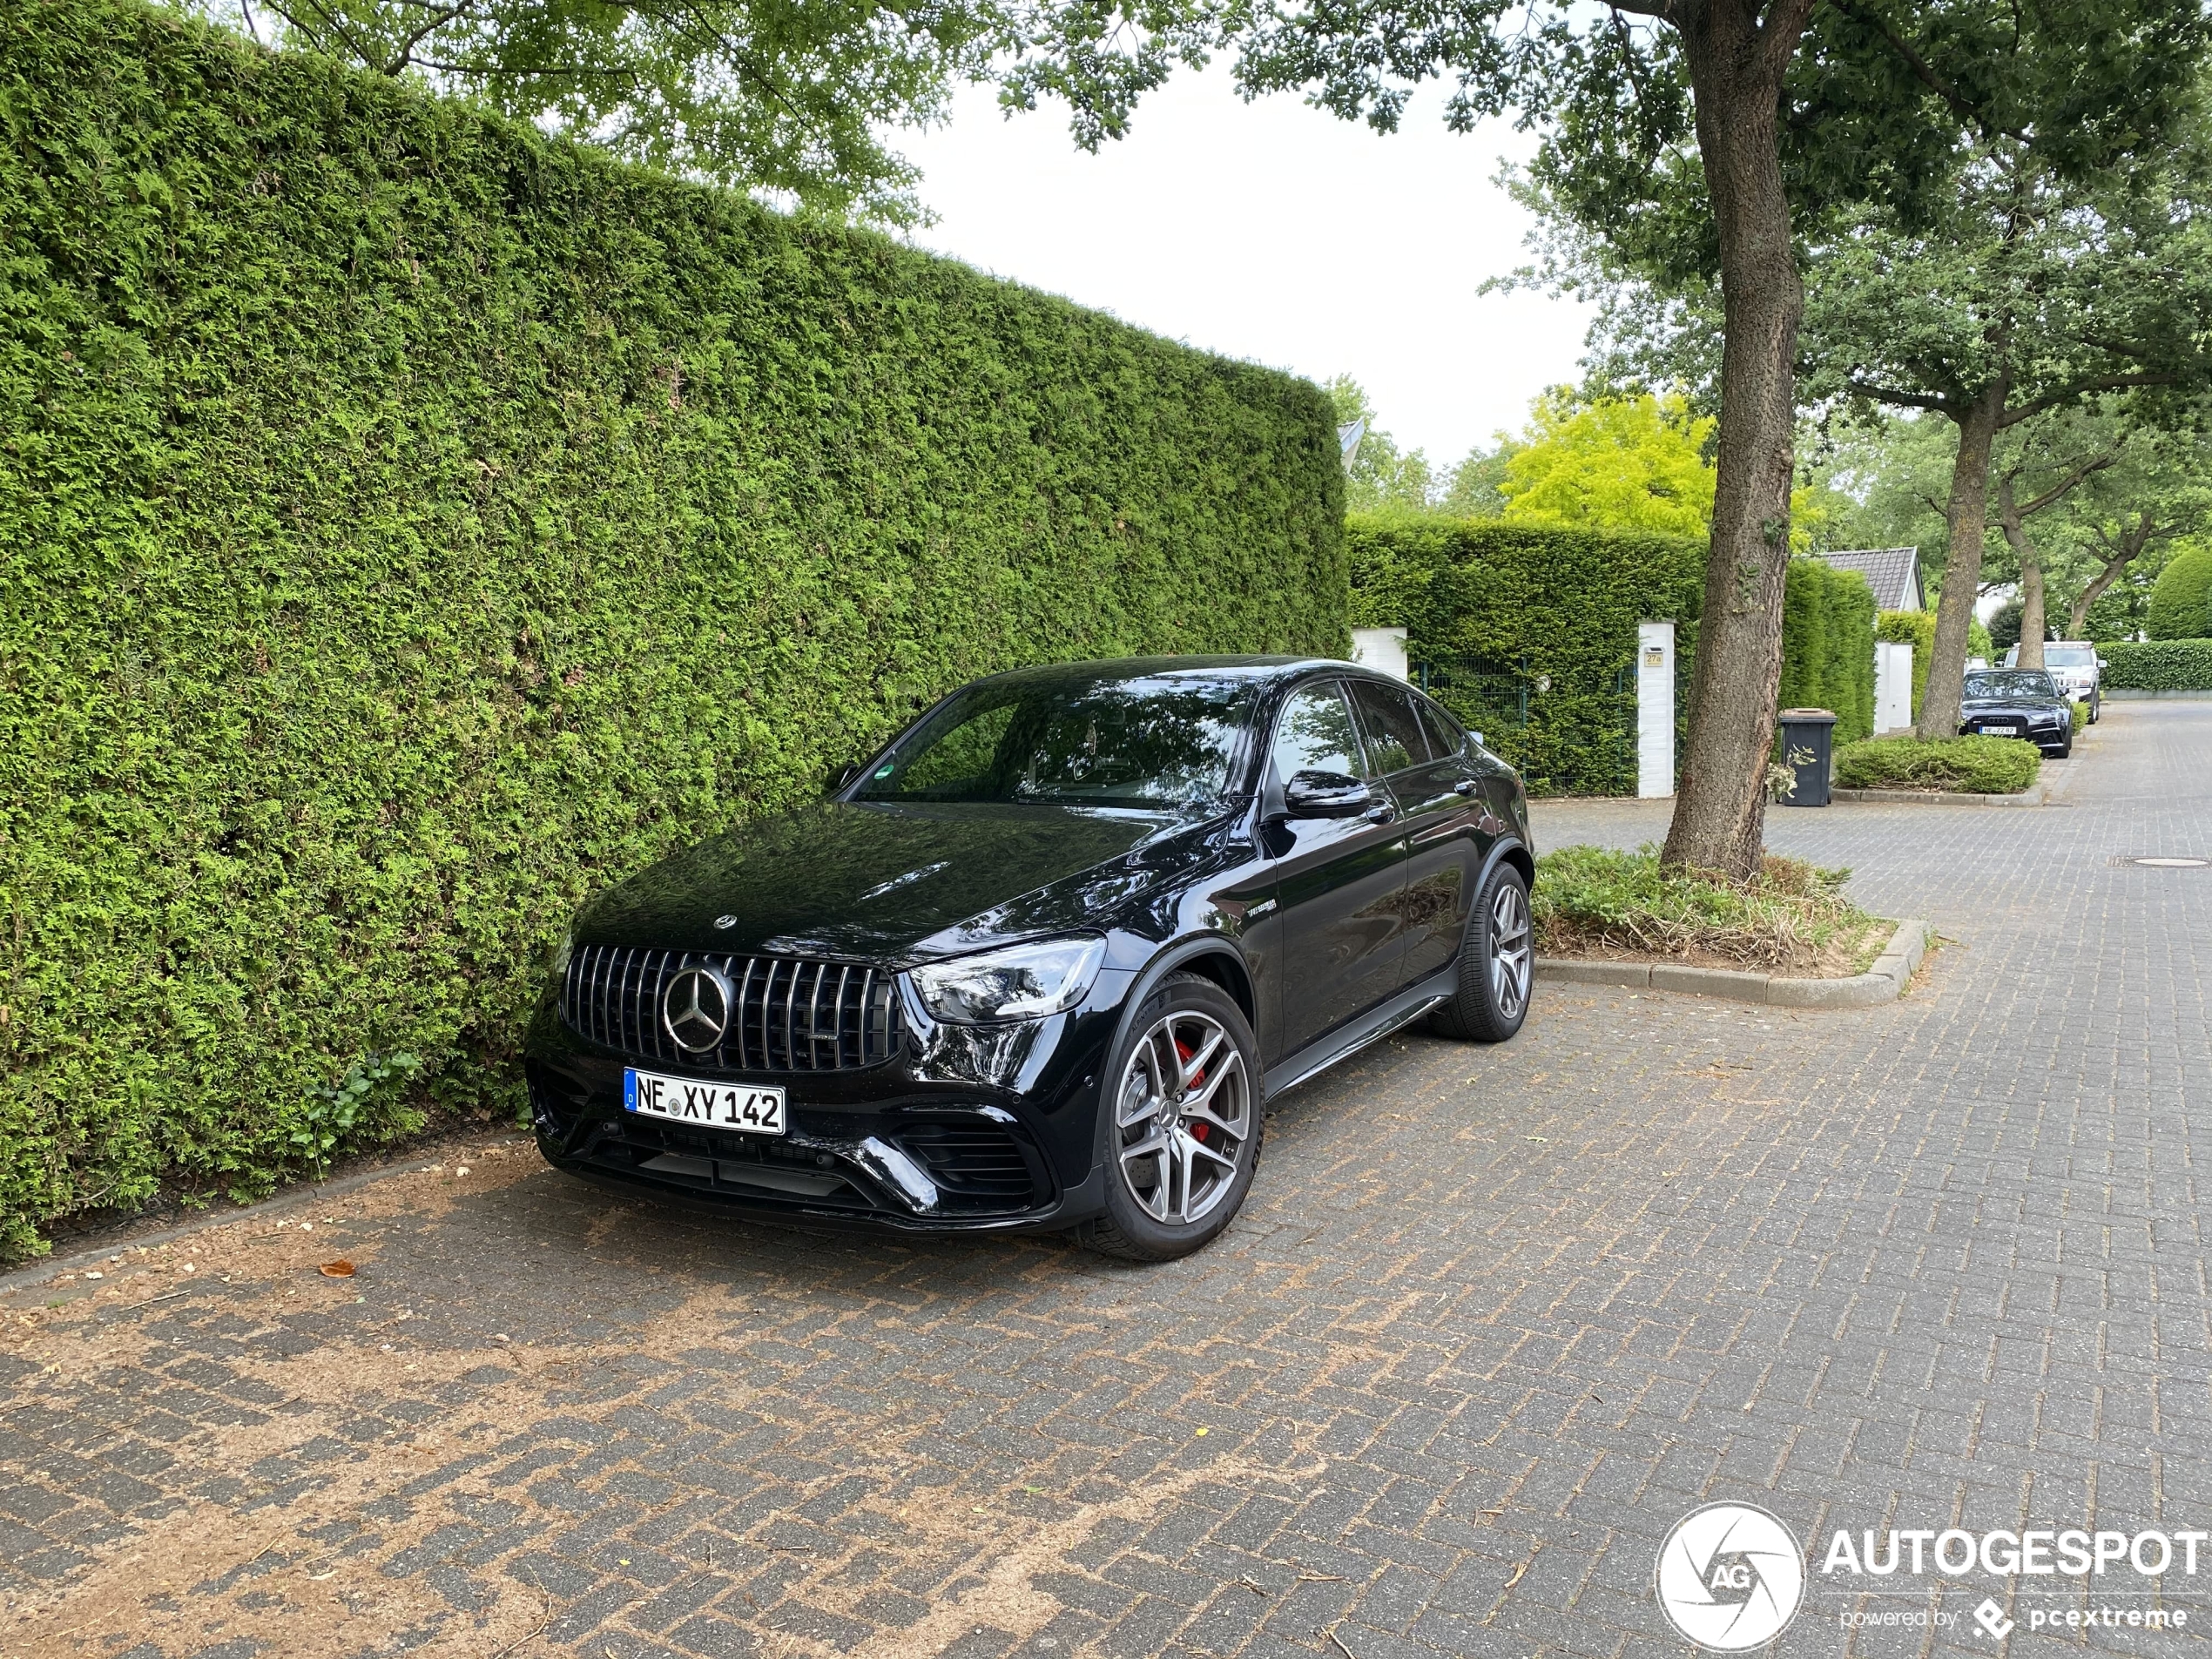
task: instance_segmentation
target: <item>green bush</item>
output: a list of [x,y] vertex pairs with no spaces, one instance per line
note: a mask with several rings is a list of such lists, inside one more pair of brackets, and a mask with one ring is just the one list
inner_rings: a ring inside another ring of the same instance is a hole
[[1824,707],[1838,715],[1833,740],[1840,744],[1871,736],[1873,723],[1876,607],[1871,586],[1861,573],[1839,570],[1819,558],[1802,557],[1791,560],[1786,578],[1779,707]]
[[408,1129],[418,1112],[513,1109],[515,1040],[563,923],[581,894],[750,813],[799,799],[951,685],[1022,662],[1157,651],[1343,650],[1341,473],[1327,400],[1303,381],[1197,353],[877,236],[789,219],[299,53],[275,54],[128,0],[24,0],[0,34],[0,1255],[35,1251],[41,1221],[178,1187],[246,1190]]
[[1844,745],[1835,754],[1834,779],[1838,786],[1855,788],[1892,788],[1993,794],[2019,793],[2033,785],[2040,773],[2041,752],[2033,744],[2016,738],[1970,736],[1932,741],[1903,738],[1869,739]]
[[2145,632],[2150,641],[2201,640],[2212,637],[2212,546],[2190,546],[2176,553],[2167,564],[2152,588],[2147,612]]
[[2100,644],[2097,650],[2108,665],[2102,672],[2101,684],[2105,690],[2182,691],[2212,691],[2212,637],[2141,642],[2113,641]]
[[1554,529],[1427,517],[1357,515],[1346,521],[1345,537],[1355,626],[1406,625],[1410,654],[1416,662],[1470,653],[1498,664],[1527,689],[1526,725],[1510,689],[1473,688],[1465,681],[1430,687],[1543,792],[1632,792],[1635,783],[1635,685],[1631,670],[1640,620],[1672,619],[1677,624],[1678,718],[1683,719],[1707,551],[1702,540],[1637,533]]

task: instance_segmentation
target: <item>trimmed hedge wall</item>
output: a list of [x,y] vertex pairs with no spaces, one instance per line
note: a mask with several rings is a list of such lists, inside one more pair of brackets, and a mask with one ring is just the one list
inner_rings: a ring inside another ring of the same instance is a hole
[[1425,516],[1352,516],[1345,527],[1354,626],[1406,626],[1410,655],[1416,662],[1463,654],[1479,656],[1529,684],[1527,725],[1502,725],[1443,688],[1433,688],[1541,792],[1610,792],[1634,789],[1635,686],[1621,676],[1633,664],[1638,621],[1674,618],[1684,687],[1702,599],[1707,544],[1696,539],[1635,533],[1514,526],[1494,519],[1460,521]]
[[1160,651],[1344,650],[1341,472],[1327,399],[1310,383],[1185,348],[875,236],[792,221],[303,55],[279,55],[125,0],[9,0],[0,36],[0,1257],[37,1250],[41,1222],[177,1187],[247,1190],[446,1111],[511,1110],[520,1099],[510,1055],[550,950],[579,896],[678,845],[803,796],[949,685],[1023,662]]
[[2110,642],[2100,644],[2097,650],[2109,665],[2103,672],[2101,682],[2106,690],[2212,691],[2212,637],[2142,642]]
[[[1639,621],[1671,618],[1677,623],[1677,718],[1685,728],[1708,544],[1697,539],[1620,531],[1552,529],[1407,515],[1354,515],[1345,523],[1354,626],[1406,626],[1409,654],[1416,664],[1467,654],[1528,685],[1527,726],[1501,722],[1480,706],[1502,702],[1501,689],[1461,697],[1457,687],[1433,687],[1541,792],[1634,792],[1635,698],[1632,669]],[[1792,560],[1787,577],[1780,706],[1824,706],[1838,713],[1838,743],[1869,736],[1873,717],[1874,599],[1864,577],[1811,559]]]
[[1792,558],[1786,573],[1783,651],[1778,707],[1824,707],[1838,716],[1832,740],[1839,745],[1869,738],[1873,731],[1875,603],[1870,584],[1859,572],[1841,570],[1816,557]]

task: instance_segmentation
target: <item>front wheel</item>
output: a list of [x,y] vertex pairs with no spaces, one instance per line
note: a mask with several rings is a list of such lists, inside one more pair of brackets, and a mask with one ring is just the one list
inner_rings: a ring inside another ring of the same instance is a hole
[[2093,693],[2088,705],[2087,724],[2094,725],[2097,723],[2101,715],[2101,694]]
[[1502,860],[1494,865],[1476,894],[1460,953],[1454,993],[1431,1017],[1432,1028],[1445,1037],[1495,1042],[1509,1039],[1520,1030],[1527,1015],[1533,982],[1533,938],[1527,883],[1515,866]]
[[1082,1229],[1082,1241],[1103,1253],[1145,1262],[1172,1260],[1201,1248],[1224,1229],[1241,1206],[1256,1170],[1263,1130],[1262,1088],[1254,1038],[1240,1008],[1218,985],[1197,974],[1171,974],[1143,1000],[1107,1075],[1113,1082],[1099,1104],[1107,1190],[1107,1213]]

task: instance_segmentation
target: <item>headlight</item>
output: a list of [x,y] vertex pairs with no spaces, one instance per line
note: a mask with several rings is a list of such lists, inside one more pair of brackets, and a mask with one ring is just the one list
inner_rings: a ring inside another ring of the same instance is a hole
[[965,1023],[1035,1018],[1062,1011],[1081,1001],[1093,984],[1105,951],[1104,939],[1089,937],[1049,941],[924,965],[910,970],[910,977],[925,1007],[939,1020]]

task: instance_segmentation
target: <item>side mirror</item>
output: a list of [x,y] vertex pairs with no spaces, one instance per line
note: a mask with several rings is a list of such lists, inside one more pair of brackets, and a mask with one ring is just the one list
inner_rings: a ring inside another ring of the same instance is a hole
[[2096,660],[2097,667],[2101,670],[2109,668],[2110,664],[2107,659],[2099,657]]
[[1375,804],[1374,792],[1365,782],[1346,774],[1317,770],[1306,770],[1295,773],[1285,788],[1285,815],[1294,819],[1323,819],[1358,816]]
[[1483,734],[1478,731],[1469,734],[1478,748],[1486,746]]

